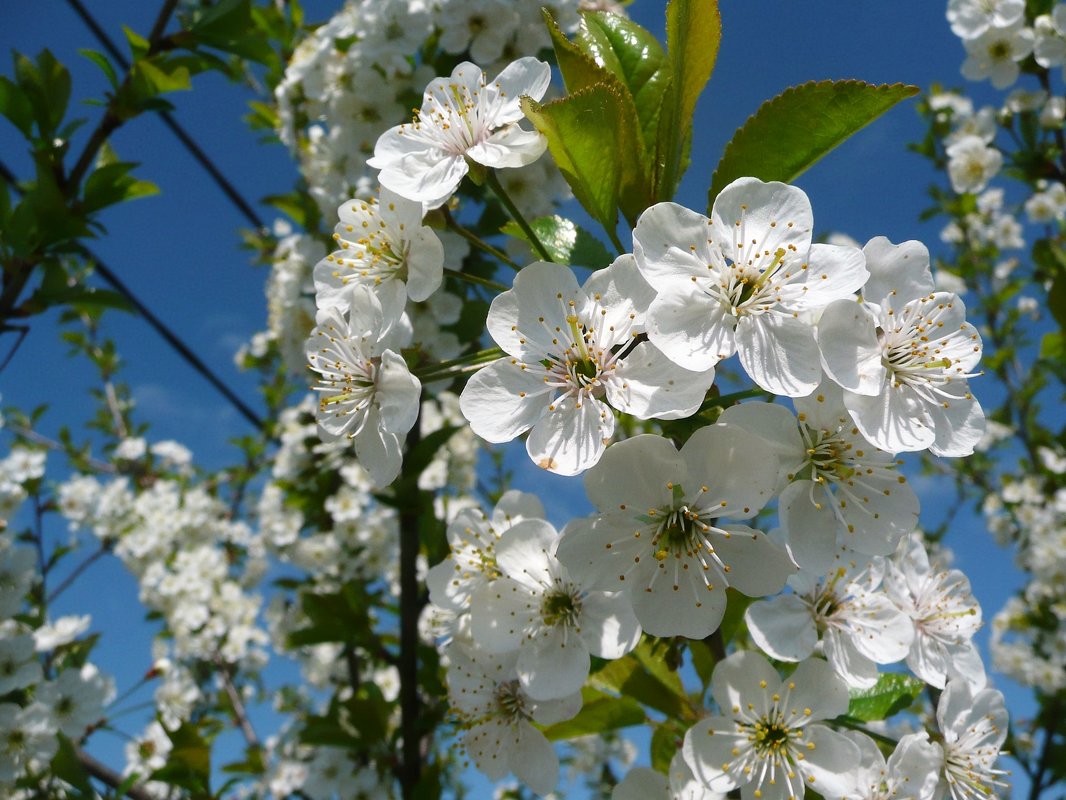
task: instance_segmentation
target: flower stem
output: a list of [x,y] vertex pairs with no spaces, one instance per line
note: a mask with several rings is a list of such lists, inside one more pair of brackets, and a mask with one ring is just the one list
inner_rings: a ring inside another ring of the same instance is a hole
[[531,244],[543,260],[550,262],[555,261],[508,195],[498,180],[495,170],[489,169],[487,173],[486,183],[495,194],[521,229]]
[[705,400],[697,413],[716,407],[725,408],[735,403],[745,399],[756,397],[771,397],[770,393],[761,388],[755,387],[754,388],[725,395],[718,396]]
[[482,239],[474,233],[463,226],[456,220],[445,205],[442,209],[447,227],[478,248],[488,253],[516,271],[520,270],[521,266],[510,258],[502,251]]
[[509,287],[495,281],[459,271],[451,268],[444,268],[444,274],[456,280],[491,289],[498,292],[508,291]]
[[489,348],[450,361],[428,366],[422,370],[417,370],[413,373],[420,381],[427,383],[478,369],[485,364],[496,360],[504,355],[503,351],[498,348]]

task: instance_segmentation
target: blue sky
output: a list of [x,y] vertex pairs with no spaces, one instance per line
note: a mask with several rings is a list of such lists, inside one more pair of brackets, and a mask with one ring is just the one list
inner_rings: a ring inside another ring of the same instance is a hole
[[[717,69],[698,107],[692,161],[678,200],[698,210],[705,209],[707,185],[724,144],[760,103],[789,86],[810,79],[853,78],[876,82],[963,85],[959,70],[964,51],[944,20],[944,4],[935,0],[899,0],[894,3],[834,0],[722,0],[723,40]],[[251,266],[236,231],[247,224],[156,118],[135,120],[115,136],[112,144],[123,159],[143,162],[139,174],[159,184],[162,194],[116,208],[103,217],[110,234],[92,246],[141,299],[183,337],[209,365],[256,408],[255,380],[236,371],[231,357],[239,344],[265,325],[264,269]],[[811,197],[817,231],[843,231],[862,241],[881,234],[897,242],[917,237],[937,251],[939,225],[916,220],[927,204],[926,187],[937,178],[925,161],[904,148],[924,132],[913,101],[906,101],[825,158],[797,182]],[[138,402],[138,419],[152,422],[150,440],[175,438],[192,448],[201,466],[219,467],[237,456],[226,440],[250,432],[246,423],[139,319],[115,313],[108,318],[106,332],[118,341],[127,366],[123,374]],[[213,73],[196,77],[194,92],[171,95],[177,118],[249,200],[288,190],[297,174],[281,146],[261,146],[240,120],[248,95]],[[0,378],[1,400],[27,409],[47,401],[52,407],[41,428],[52,434],[63,424],[80,425],[85,395],[94,378],[80,363],[66,359],[53,314],[33,320],[33,332]],[[102,668],[116,674],[121,692],[149,666],[149,630],[141,621],[134,583],[113,560],[95,566],[76,591],[69,592],[57,613],[93,612],[95,629],[107,632],[97,653]],[[100,96],[106,87],[100,72],[75,51],[99,46],[62,0],[4,4],[0,50],[34,53],[46,45],[74,72],[73,114],[96,121],[100,109],[79,105],[81,98]],[[993,545],[979,517],[964,509],[949,540],[990,618],[1020,581],[1008,554]],[[556,523],[585,511],[577,481],[559,479],[529,467],[524,455],[513,459],[519,487],[543,493]],[[98,0],[86,4],[113,38],[122,41],[121,24],[145,34],[159,5],[141,0]],[[0,157],[19,175],[27,174],[28,157],[12,126],[0,120]],[[637,0],[629,11],[662,38],[662,3]],[[941,488],[923,480],[923,519],[939,519],[945,510],[937,497]],[[1033,708],[1025,692],[1004,684],[1014,713],[1029,714]],[[325,18],[339,3],[308,2],[309,19]],[[100,739],[101,753],[118,766],[121,742]],[[988,87],[970,87],[971,94],[996,101]],[[257,207],[268,224],[276,217],[269,208]]]

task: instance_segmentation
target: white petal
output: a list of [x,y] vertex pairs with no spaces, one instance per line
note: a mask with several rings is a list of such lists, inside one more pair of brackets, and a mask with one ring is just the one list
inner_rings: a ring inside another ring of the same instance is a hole
[[779,485],[783,486],[807,459],[807,453],[798,429],[798,422],[794,414],[784,407],[773,403],[761,402],[748,402],[732,406],[724,410],[718,421],[734,427],[738,427],[761,439],[779,459]]
[[[669,556],[659,563],[651,553],[645,553],[643,560],[654,564],[646,569],[634,570],[626,581],[630,583],[628,589],[634,612],[644,631],[653,636],[682,636],[695,639],[702,639],[714,632],[720,625],[726,606],[725,586],[720,584],[705,584],[701,576],[691,568],[684,570],[679,559]],[[648,570],[653,571],[649,577]]]
[[500,443],[509,441],[532,427],[545,412],[547,407],[542,379],[522,368],[510,358],[502,358],[481,369],[470,378],[460,397],[460,409],[477,435],[491,442]]
[[519,652],[517,666],[519,678],[523,688],[530,697],[536,700],[556,699],[569,696],[580,690],[589,674],[590,660],[588,649],[580,636],[562,626],[557,626],[547,633],[524,643]]
[[811,721],[834,718],[846,712],[849,704],[849,695],[846,685],[836,674],[828,662],[818,658],[810,658],[800,663],[788,680],[790,692],[783,704],[783,711],[786,719],[806,720]]
[[892,305],[899,307],[911,300],[926,296],[936,291],[930,268],[930,258],[928,250],[922,242],[911,240],[895,245],[884,236],[872,238],[863,248],[870,277],[863,289],[863,298],[879,305],[886,296],[893,295]]
[[633,254],[622,254],[608,267],[592,273],[582,286],[582,291],[589,296],[595,298],[601,309],[598,325],[628,332],[634,326],[643,326],[645,314],[657,292],[640,274]]
[[517,778],[539,795],[546,795],[554,789],[559,779],[559,766],[558,757],[552,744],[542,734],[527,721],[523,720],[518,723],[518,736],[515,745],[515,754],[510,763],[511,769]]
[[806,785],[826,798],[838,798],[850,793],[854,790],[856,782],[853,767],[860,762],[861,755],[857,746],[843,735],[821,725],[813,725],[808,728],[805,740],[814,744],[814,749],[804,749],[805,760],[799,763],[800,769],[807,778]]
[[640,641],[641,628],[633,611],[627,595],[623,593],[591,592],[583,600],[581,618],[581,634],[592,654],[604,659],[614,659],[619,658],[634,649]]
[[[633,231],[634,256],[638,267],[645,280],[661,290],[664,284],[688,282],[691,276],[703,277],[707,272],[707,262],[712,259],[721,263],[721,254],[708,242],[710,230],[708,218],[675,203],[663,202],[650,207],[641,214]],[[688,249],[691,244],[695,249]]]
[[876,335],[877,320],[871,311],[859,303],[848,300],[837,300],[826,307],[820,318],[817,329],[817,340],[821,353],[822,366],[835,383],[848,390],[863,395],[875,395],[881,391],[885,378],[885,370],[881,363],[881,348]]
[[808,479],[792,483],[783,490],[779,499],[779,511],[782,529],[787,533],[791,551],[798,565],[806,570],[822,574],[832,565],[839,549],[838,539],[844,536],[844,528],[833,512],[824,490]]
[[711,368],[720,360],[729,357],[735,352],[734,321],[726,305],[702,293],[695,293],[687,286],[668,285],[660,289],[647,314],[648,337],[665,355],[680,366],[697,372]]
[[532,624],[539,610],[539,598],[532,595],[528,588],[509,578],[505,577],[494,581],[475,592],[471,599],[471,632],[478,645],[491,653],[506,653],[516,651],[525,639],[525,631]]
[[[747,782],[748,778],[744,776],[741,767],[734,759],[733,753],[736,749],[742,752],[750,748],[746,733],[739,731],[731,719],[720,717],[708,717],[698,722],[687,731],[683,743],[682,752],[685,762],[699,781],[715,792],[728,792]],[[723,770],[723,766],[732,763],[738,764],[731,769]]]
[[484,141],[468,149],[465,154],[472,160],[490,168],[517,168],[536,162],[547,148],[547,138],[536,131],[525,130],[516,123],[511,123],[496,130]]
[[541,519],[527,519],[516,523],[502,534],[496,546],[496,563],[503,573],[527,587],[532,588],[551,583],[553,575],[553,564],[557,563],[553,555],[558,536],[551,524]]
[[772,451],[759,439],[738,428],[721,423],[698,429],[680,451],[687,465],[692,485],[683,484],[687,498],[693,499],[700,495],[699,504],[702,510],[720,503],[721,516],[740,520],[753,516],[772,498],[776,486],[778,463]]
[[673,482],[684,486],[689,474],[683,458],[670,440],[651,434],[642,434],[613,445],[607,449],[599,463],[586,474],[584,484],[589,500],[601,511],[616,510],[623,504],[643,512],[647,509],[664,507],[672,502],[672,493],[666,483]]
[[813,391],[821,380],[822,370],[813,328],[804,321],[786,314],[770,312],[756,316],[746,315],[741,317],[736,328],[736,345],[741,364],[755,383],[773,394],[792,397],[804,396]]
[[813,244],[808,259],[808,268],[803,274],[805,280],[802,284],[805,290],[798,308],[809,309],[822,307],[837,299],[849,299],[866,283],[869,276],[866,266],[866,260],[862,251],[855,247],[823,244]]
[[591,467],[600,459],[614,431],[615,419],[608,408],[595,398],[588,396],[579,401],[570,396],[556,401],[554,407],[535,423],[526,441],[527,453],[537,466],[560,475],[576,475]]
[[640,342],[619,364],[607,386],[607,396],[612,407],[641,419],[678,419],[690,416],[698,410],[715,377],[713,368],[700,372],[691,371],[671,362],[652,342]]
[[861,689],[874,687],[878,678],[878,671],[875,663],[856,648],[851,637],[836,629],[826,630],[823,640],[825,656],[835,671],[849,687]]
[[935,432],[929,423],[927,415],[911,389],[905,385],[896,385],[886,380],[877,396],[867,396],[845,391],[844,403],[863,436],[875,446],[890,453],[918,451],[928,447],[935,441]]
[[800,661],[810,656],[818,641],[818,635],[811,609],[805,602],[795,595],[782,595],[769,600],[752,603],[745,612],[749,632],[758,647],[775,659],[786,661]]
[[779,546],[766,534],[746,526],[727,525],[721,527],[728,535],[716,535],[712,539],[716,554],[730,570],[726,576],[730,586],[749,596],[756,597],[777,593],[783,588],[788,578],[796,569],[787,552]]
[[950,398],[940,398],[942,405],[931,405],[928,410],[936,433],[934,442],[929,447],[930,451],[936,455],[947,457],[964,457],[972,454],[975,447],[984,434],[986,423],[983,410],[965,382],[948,384],[940,387],[943,392],[954,396]]
[[352,441],[357,459],[369,474],[375,488],[383,488],[391,483],[399,473],[402,465],[402,446],[399,437],[395,434],[386,432],[381,429],[381,424],[377,408],[372,405],[367,412],[364,425],[360,431],[354,435]]
[[409,252],[406,261],[408,275],[406,284],[408,296],[414,301],[421,302],[437,291],[441,283],[443,272],[444,251],[441,242],[429,227],[421,226],[410,234]]
[[374,398],[381,411],[382,426],[386,431],[401,435],[406,434],[414,424],[418,416],[421,387],[420,381],[411,374],[403,357],[387,349],[382,355],[377,380],[377,390]]
[[[804,258],[810,247],[813,217],[809,200],[801,189],[778,182],[765,183],[755,178],[741,178],[726,186],[715,200],[712,210],[714,236],[719,242],[726,257],[735,261],[745,260],[751,250],[775,252],[780,249],[797,251]],[[739,245],[747,248],[738,253]]]
[[670,788],[666,776],[650,768],[644,767],[634,767],[628,772],[623,780],[615,786],[611,793],[611,800],[668,800]]
[[[775,702],[771,697],[781,689],[780,677],[764,657],[753,651],[737,651],[716,665],[712,674],[711,692],[723,713],[735,716],[744,710],[744,718],[765,716]],[[747,712],[748,703],[752,705],[751,712]]]

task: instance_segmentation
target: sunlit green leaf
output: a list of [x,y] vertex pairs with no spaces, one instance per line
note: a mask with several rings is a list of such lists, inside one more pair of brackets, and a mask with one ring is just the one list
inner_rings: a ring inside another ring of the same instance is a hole
[[924,689],[924,683],[919,679],[900,673],[882,673],[874,687],[851,691],[847,716],[854,720],[867,721],[882,720],[910,706]]
[[737,178],[751,176],[766,181],[792,181],[823,156],[899,102],[918,93],[918,88],[902,84],[876,85],[854,80],[810,82],[791,88],[765,103],[736,133],[728,145],[714,173],[708,199],[708,209],[723,188]]
[[614,697],[586,686],[582,691],[583,701],[582,709],[574,718],[552,725],[545,729],[544,734],[551,741],[575,738],[581,736],[601,733],[643,723],[646,718],[643,709],[634,699],[625,696]]
[[[603,244],[590,233],[570,220],[557,215],[536,218],[528,224],[549,252],[556,263],[599,269],[608,266],[612,260],[612,256]],[[505,234],[526,240],[525,232],[513,221],[507,223],[501,230]]]

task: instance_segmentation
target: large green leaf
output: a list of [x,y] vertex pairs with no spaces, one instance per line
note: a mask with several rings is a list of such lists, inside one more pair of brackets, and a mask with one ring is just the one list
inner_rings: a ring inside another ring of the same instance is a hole
[[708,210],[723,188],[737,178],[751,176],[766,181],[792,181],[820,158],[902,100],[918,93],[918,87],[901,84],[875,85],[855,80],[809,82],[791,88],[763,104],[736,133],[728,145],[714,173],[708,199]]
[[633,100],[640,123],[642,141],[646,144],[655,141],[663,95],[670,83],[672,73],[669,62],[659,43],[651,33],[628,18],[604,12],[587,12],[582,15],[582,24],[578,31],[576,40],[582,48],[595,62],[608,70],[624,84]]
[[619,92],[602,83],[576,92],[562,99],[541,105],[527,96],[522,98],[522,109],[533,124],[547,139],[549,149],[555,162],[579,201],[592,217],[613,233],[616,227],[620,182],[619,164],[633,157],[633,144],[624,127],[623,101]]
[[614,697],[587,686],[582,692],[583,704],[581,711],[574,718],[552,725],[545,729],[544,734],[551,741],[574,738],[591,734],[600,734],[604,732],[644,723],[646,718],[643,709],[635,700],[629,697]]
[[633,699],[664,714],[671,719],[691,721],[694,717],[688,698],[674,677],[665,678],[665,682],[648,670],[634,653],[619,659],[613,660],[589,677],[593,686],[612,691]]
[[924,689],[924,683],[916,678],[900,673],[884,673],[879,678],[876,684],[869,689],[853,690],[850,694],[850,699],[847,716],[854,720],[866,722],[884,719],[910,706]]
[[[612,256],[602,243],[590,233],[570,220],[557,215],[537,218],[529,222],[530,227],[551,255],[554,262],[566,265],[589,267],[595,269],[604,268],[612,262]],[[525,234],[517,223],[510,221],[500,230],[505,234],[528,241]]]
[[[632,226],[641,212],[653,202],[652,177],[649,170],[649,160],[645,155],[645,140],[641,132],[645,124],[645,116],[656,118],[660,98],[651,96],[655,86],[640,68],[640,52],[621,52],[626,43],[620,33],[614,36],[620,49],[616,52],[609,43],[603,44],[589,33],[589,16],[583,19],[582,34],[574,43],[567,39],[546,9],[544,15],[567,91],[572,95],[593,89],[608,89],[615,95],[618,108],[616,135],[619,139],[618,178],[618,202],[623,214]],[[642,52],[648,50],[649,45],[639,43],[646,40],[658,47],[651,35],[636,26],[645,36],[631,33],[627,41]],[[607,37],[602,28],[597,27],[601,37]]]
[[672,78],[669,90],[664,93],[657,138],[655,187],[657,200],[671,200],[687,165],[692,129],[692,118],[697,100],[713,71],[716,62],[721,36],[721,20],[717,0],[670,0],[667,6],[667,49]]

